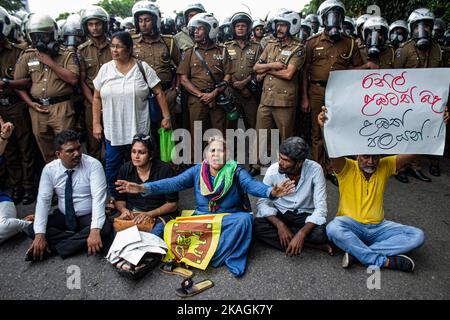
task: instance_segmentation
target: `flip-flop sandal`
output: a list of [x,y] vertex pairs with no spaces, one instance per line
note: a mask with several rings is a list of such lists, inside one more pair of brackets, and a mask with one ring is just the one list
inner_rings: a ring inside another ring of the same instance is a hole
[[214,283],[210,280],[207,279],[202,281],[195,284],[194,284],[192,279],[190,278],[184,280],[181,284],[181,288],[176,289],[176,294],[180,297],[184,298],[193,296],[206,290],[214,286]]
[[179,275],[185,278],[189,278],[193,277],[194,273],[193,271],[187,269],[180,266],[176,266],[173,261],[169,261],[161,266],[160,270],[165,273],[175,275]]

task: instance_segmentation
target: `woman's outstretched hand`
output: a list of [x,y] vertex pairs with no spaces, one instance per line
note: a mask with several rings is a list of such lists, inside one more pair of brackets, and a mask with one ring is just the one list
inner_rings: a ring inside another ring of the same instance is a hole
[[117,180],[115,184],[117,186],[116,189],[119,193],[140,193],[145,192],[145,187],[143,184],[139,184],[131,182],[124,180]]
[[274,186],[271,193],[273,197],[282,197],[292,193],[295,189],[295,181],[289,180],[291,179],[287,179],[277,185]]

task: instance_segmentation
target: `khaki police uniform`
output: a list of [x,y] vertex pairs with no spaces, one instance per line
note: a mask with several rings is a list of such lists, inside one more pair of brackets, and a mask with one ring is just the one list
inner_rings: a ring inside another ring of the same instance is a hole
[[[216,81],[222,81],[225,75],[233,73],[230,59],[225,47],[216,44],[206,49],[200,48],[196,43],[193,48],[188,49],[182,55],[181,61],[176,73],[182,75],[187,75],[190,81],[201,91],[206,92],[214,89],[215,85],[213,81],[197,56],[193,50],[198,50],[211,71]],[[204,104],[195,96],[188,94],[187,102],[189,113],[191,134],[194,134],[194,121],[201,121],[203,132],[211,127],[218,129],[225,135],[226,121],[226,115],[225,111],[213,102],[210,106]]]
[[265,36],[259,41],[261,42],[259,42],[262,48],[262,49],[266,49],[265,48],[270,41],[277,41],[276,37],[271,33],[271,34]]
[[[233,73],[232,82],[237,81],[241,81],[249,77],[253,73],[253,67],[262,52],[262,50],[259,44],[253,41],[246,41],[244,48],[241,48],[237,40],[233,40],[225,43],[230,59]],[[257,98],[250,92],[247,87],[242,90],[233,89],[233,93],[235,98],[235,104],[237,109],[244,117],[244,123],[247,129],[250,128],[255,128],[256,124],[256,114],[258,106]],[[237,129],[237,121],[233,121],[228,124],[229,128]]]
[[365,45],[360,47],[359,46],[359,50],[364,64],[370,61],[374,63],[379,66],[380,69],[392,69],[393,67],[394,60],[395,56],[395,52],[394,48],[390,45],[386,45],[380,53],[378,57],[369,57],[368,54],[368,50]]
[[176,97],[177,93],[174,87],[174,80],[175,74],[172,73],[172,68],[178,66],[180,59],[180,51],[175,42],[174,38],[169,35],[162,35],[153,40],[145,40],[143,36],[140,34],[133,37],[134,44],[133,51],[136,58],[148,63],[150,67],[154,69],[161,81],[161,85],[164,92],[167,103],[171,112],[174,110]]
[[[30,92],[31,99],[48,108],[49,112],[45,114],[29,108],[31,119],[33,132],[37,142],[46,162],[55,159],[53,141],[55,136],[62,131],[74,127],[74,111],[71,97],[73,93],[73,89],[72,85],[59,78],[53,70],[39,61],[36,55],[37,51],[34,49],[27,49],[19,59],[16,64],[15,79],[31,78],[32,84]],[[72,51],[61,51],[56,56],[52,58],[58,65],[78,75],[80,71],[78,60]]]
[[[406,42],[402,43],[396,52],[394,62],[394,68],[438,68],[443,66],[441,46],[434,40],[432,40],[430,49],[427,51],[421,51],[417,48],[414,40],[411,39]],[[414,170],[421,170],[421,160],[413,160],[410,165]],[[438,157],[429,155],[428,157],[432,165],[438,165],[439,163]]]
[[[28,106],[19,98],[13,89],[7,88],[0,95],[0,115],[5,122],[10,122],[14,124],[14,129],[5,150],[4,155],[6,162],[6,170],[8,174],[8,185],[12,188],[20,187],[22,186],[26,189],[33,189],[36,185],[36,179],[35,170],[36,158],[34,154],[35,148],[34,138],[31,127],[31,122],[28,110]],[[18,45],[11,43],[5,39],[5,46],[0,51],[0,78],[4,78],[13,79],[15,66],[17,60],[23,51]]]
[[[108,39],[101,47],[97,47],[91,39],[89,39],[78,47],[78,52],[80,59],[80,66],[81,72],[87,76],[85,82],[92,92],[94,92],[94,88],[93,81],[97,75],[102,65],[112,60],[110,48],[110,40]],[[93,136],[92,104],[86,99],[84,99],[85,115],[85,123],[87,130],[87,142],[88,154],[98,159],[101,157],[101,144]]]
[[325,105],[325,91],[330,71],[351,69],[350,68],[361,66],[363,62],[355,39],[349,36],[342,34],[340,40],[334,43],[324,31],[310,37],[306,43],[306,63],[309,68],[307,78],[309,82],[308,89],[308,93],[311,110],[311,124],[312,154],[313,160],[319,163],[323,168],[326,174],[326,162],[327,162],[322,133],[317,121],[318,114],[321,112],[321,108]]
[[174,38],[179,49],[183,52],[184,52],[188,49],[193,47],[194,45],[194,41],[190,36],[187,27],[183,27],[182,30],[175,35]]
[[[269,130],[274,129],[273,124],[279,129],[281,141],[283,141],[287,138],[294,135],[295,130],[296,110],[298,106],[299,90],[300,88],[297,73],[290,81],[275,77],[269,74],[264,77],[261,99],[257,112],[256,130],[264,129]],[[286,65],[293,65],[298,71],[303,67],[305,60],[305,50],[303,45],[296,38],[291,38],[287,43],[282,44],[278,41],[269,41],[259,60],[268,63],[277,62],[281,62]]]

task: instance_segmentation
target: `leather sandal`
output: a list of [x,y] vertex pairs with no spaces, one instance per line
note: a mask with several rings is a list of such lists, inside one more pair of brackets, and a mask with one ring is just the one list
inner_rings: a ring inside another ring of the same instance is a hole
[[168,274],[177,275],[181,276],[185,278],[189,278],[193,277],[194,273],[193,271],[187,269],[180,266],[174,265],[176,264],[172,261],[168,261],[170,262],[163,264],[160,268],[161,271]]
[[195,284],[194,284],[192,279],[190,278],[186,278],[181,284],[181,288],[176,289],[176,294],[180,297],[184,298],[193,296],[210,288],[214,286],[214,283],[210,280],[207,279],[202,281]]

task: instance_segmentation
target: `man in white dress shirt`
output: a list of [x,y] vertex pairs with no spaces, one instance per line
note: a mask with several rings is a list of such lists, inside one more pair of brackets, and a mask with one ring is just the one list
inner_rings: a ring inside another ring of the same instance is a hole
[[[105,207],[107,196],[107,187],[103,167],[98,160],[82,153],[78,134],[72,130],[66,130],[55,136],[55,146],[57,159],[47,164],[44,169],[41,176],[37,201],[34,224],[28,228],[28,235],[34,240],[27,252],[27,261],[41,260],[51,253],[56,253],[64,258],[83,250],[88,250],[89,255],[93,255],[102,251],[107,252],[107,247],[111,244],[112,230],[112,225],[105,215]],[[50,215],[53,192],[56,192],[58,199],[58,208]]]
[[287,178],[295,181],[296,187],[294,193],[274,200],[266,199],[260,199],[257,203],[257,212],[254,224],[255,238],[281,251],[285,251],[286,255],[291,256],[300,254],[304,245],[333,254],[332,249],[327,238],[325,225],[327,213],[326,190],[326,184],[324,175],[319,164],[306,158],[308,151],[308,147],[305,141],[299,137],[290,137],[281,144],[279,151],[279,161],[269,167],[263,180],[265,184],[273,186]]

